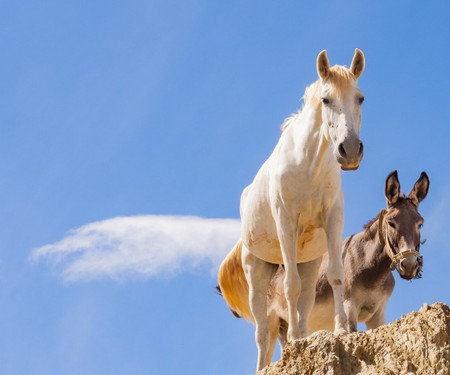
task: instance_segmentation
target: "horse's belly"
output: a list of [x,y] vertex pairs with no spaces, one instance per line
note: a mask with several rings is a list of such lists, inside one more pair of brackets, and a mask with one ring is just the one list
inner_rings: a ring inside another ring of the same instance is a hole
[[325,230],[322,228],[314,228],[316,229],[311,229],[302,233],[298,240],[297,251],[297,262],[300,263],[311,261],[320,257],[327,251],[327,238]]
[[[304,263],[321,257],[327,250],[327,239],[325,230],[322,228],[317,228],[304,231],[298,240],[297,249],[297,263]],[[257,257],[267,262],[277,264],[284,264],[279,241],[275,238],[271,238],[265,233],[259,234],[248,233],[246,239],[246,245],[251,253]]]

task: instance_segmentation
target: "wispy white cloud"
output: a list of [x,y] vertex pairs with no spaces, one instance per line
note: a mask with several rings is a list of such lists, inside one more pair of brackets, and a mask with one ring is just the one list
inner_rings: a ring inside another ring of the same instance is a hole
[[147,216],[118,217],[88,224],[70,231],[61,241],[34,249],[29,256],[33,260],[47,259],[58,266],[63,278],[67,282],[86,281],[101,278],[121,279],[125,277],[140,275],[144,277],[164,277],[171,276],[179,272],[191,271],[203,265],[209,266],[211,270],[216,270],[221,261],[239,238],[240,232],[240,221],[236,219],[210,219],[188,216],[165,216],[145,215]]

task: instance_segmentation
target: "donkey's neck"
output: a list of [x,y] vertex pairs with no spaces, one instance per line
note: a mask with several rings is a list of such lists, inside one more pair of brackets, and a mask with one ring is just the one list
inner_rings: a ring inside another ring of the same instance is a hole
[[385,244],[381,242],[378,234],[379,228],[379,220],[377,219],[364,231],[360,233],[360,245],[357,249],[361,254],[355,254],[359,259],[363,259],[363,263],[356,272],[359,277],[363,278],[365,282],[372,283],[377,281],[384,282],[390,273],[391,271],[391,261],[385,250]]

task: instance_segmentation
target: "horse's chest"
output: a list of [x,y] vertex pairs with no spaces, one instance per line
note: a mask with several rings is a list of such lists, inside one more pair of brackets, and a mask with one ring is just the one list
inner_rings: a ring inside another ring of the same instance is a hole
[[[334,204],[337,194],[336,186],[326,179],[319,184],[299,184],[298,181],[290,183],[288,177],[285,181],[281,178],[275,180],[275,187],[264,191],[252,186],[245,198],[245,209],[242,216],[243,222],[243,239],[250,252],[269,263],[282,264],[283,260],[281,247],[276,226],[277,221],[271,208],[275,201],[282,201],[283,211],[290,215],[290,220],[294,220],[298,226],[297,231],[298,235],[297,242],[297,263],[303,263],[316,259],[324,254],[327,250],[327,236],[325,230],[328,210]],[[266,200],[262,193],[268,193]]]
[[331,207],[335,202],[340,190],[338,185],[329,180],[320,182],[320,184],[315,184],[307,185],[299,183],[285,184],[280,188],[281,190],[280,194],[285,204],[296,210],[300,213],[310,212],[310,215],[314,215],[314,211],[322,211]]

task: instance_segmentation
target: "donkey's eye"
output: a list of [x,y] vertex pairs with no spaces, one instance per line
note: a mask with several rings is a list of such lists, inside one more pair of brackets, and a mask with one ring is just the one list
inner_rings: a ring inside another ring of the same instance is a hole
[[423,223],[419,224],[418,223],[418,227],[420,230],[423,226]]
[[327,98],[321,98],[321,102],[326,105],[328,105],[330,102],[331,101]]
[[358,100],[359,104],[362,104],[364,102],[365,98],[363,97],[359,97]]

